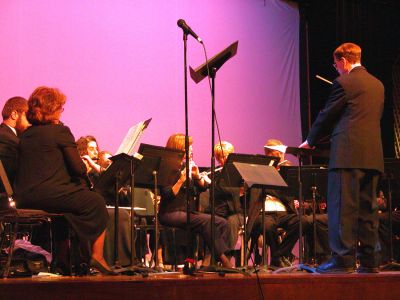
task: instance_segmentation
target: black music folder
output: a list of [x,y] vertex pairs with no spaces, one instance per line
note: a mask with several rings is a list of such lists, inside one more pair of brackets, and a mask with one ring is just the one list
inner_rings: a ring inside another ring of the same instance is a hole
[[231,153],[228,157],[222,172],[221,178],[223,178],[225,187],[241,187],[243,184],[243,180],[249,187],[256,186],[267,186],[273,188],[286,188],[287,186],[283,179],[280,176],[276,168],[280,158],[261,155]]
[[190,75],[194,82],[198,83],[208,76],[208,72],[215,68],[217,72],[222,66],[226,62],[231,58],[236,55],[238,46],[238,41],[236,41],[220,52],[208,60],[208,67],[207,65],[207,61],[198,67],[199,68],[193,69],[190,65],[189,67],[190,71]]

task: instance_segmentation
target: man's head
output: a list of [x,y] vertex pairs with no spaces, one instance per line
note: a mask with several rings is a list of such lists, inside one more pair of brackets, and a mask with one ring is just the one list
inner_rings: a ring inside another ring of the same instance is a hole
[[222,167],[223,166],[224,166],[226,160],[229,154],[234,152],[234,146],[230,143],[226,141],[221,141],[221,142],[216,144],[214,147],[214,151],[216,159]]
[[88,135],[80,138],[77,141],[77,147],[78,151],[81,156],[86,155],[87,155],[92,159],[97,160],[98,158],[99,151],[97,141],[93,136]]
[[28,111],[28,104],[27,100],[21,97],[13,97],[8,100],[5,104],[2,111],[3,122],[9,126],[15,128],[19,132],[23,132],[26,128],[30,126],[26,116],[26,112]]
[[[285,155],[284,153],[277,150],[270,149],[266,148],[264,148],[265,155],[270,156],[279,157],[281,162],[285,160]],[[283,145],[283,144],[280,140],[274,139],[269,139],[265,144],[265,146],[276,146]]]
[[336,48],[333,54],[334,64],[333,64],[335,68],[338,72],[340,74],[348,73],[352,68],[353,64],[361,63],[361,48],[357,45],[353,43],[345,43]]

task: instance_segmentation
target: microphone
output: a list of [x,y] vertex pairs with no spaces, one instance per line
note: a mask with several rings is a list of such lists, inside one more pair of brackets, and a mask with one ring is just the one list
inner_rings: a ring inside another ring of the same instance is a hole
[[198,42],[202,44],[203,42],[201,38],[189,27],[183,19],[179,19],[177,22],[178,27],[179,27],[187,34],[189,34],[193,36]]

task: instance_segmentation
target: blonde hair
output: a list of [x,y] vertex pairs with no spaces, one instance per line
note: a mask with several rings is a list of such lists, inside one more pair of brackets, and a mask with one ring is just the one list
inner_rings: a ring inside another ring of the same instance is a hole
[[[269,139],[265,144],[265,146],[274,146],[283,145],[283,144],[280,140],[276,139]],[[272,156],[276,155],[277,150],[267,149],[269,148],[264,148],[264,151],[266,155],[270,155]],[[279,151],[278,151],[279,153],[281,152]]]
[[234,152],[234,146],[230,143],[226,141],[221,141],[221,142],[216,144],[214,147],[214,151],[217,161],[221,161],[222,159],[223,158],[228,156],[229,154]]

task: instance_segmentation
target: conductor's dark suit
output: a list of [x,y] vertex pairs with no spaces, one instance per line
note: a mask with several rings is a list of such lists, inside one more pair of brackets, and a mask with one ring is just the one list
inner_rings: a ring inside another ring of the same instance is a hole
[[361,243],[359,255],[361,265],[365,267],[374,267],[378,264],[376,256],[378,246],[378,221],[376,197],[376,190],[379,173],[383,171],[383,153],[381,139],[380,121],[384,104],[384,88],[382,83],[376,78],[367,72],[364,67],[360,66],[351,70],[349,74],[343,74],[334,81],[331,93],[324,109],[320,112],[309,133],[307,141],[311,147],[315,145],[319,139],[332,132],[328,182],[329,239],[331,248],[341,264],[346,267],[353,267],[355,263],[354,257],[357,240]]

